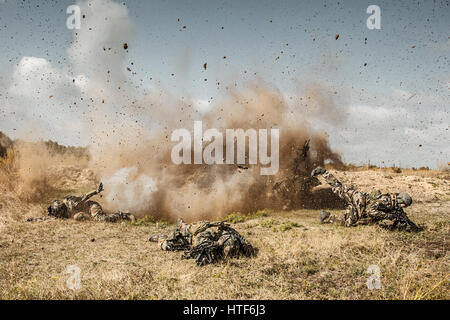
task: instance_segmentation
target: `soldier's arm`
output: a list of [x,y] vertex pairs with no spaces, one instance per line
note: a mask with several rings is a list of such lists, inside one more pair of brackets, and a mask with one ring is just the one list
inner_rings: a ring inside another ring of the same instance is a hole
[[367,213],[371,218],[377,221],[386,220],[393,221],[393,228],[400,226],[410,226],[411,230],[416,231],[420,230],[418,226],[413,222],[409,218],[402,208],[396,208],[388,210],[382,206],[375,206],[369,209]]
[[322,167],[318,167],[313,170],[311,174],[313,177],[318,175],[322,175],[326,181],[332,188],[333,193],[334,193],[342,199],[348,204],[357,210],[361,210],[363,201],[362,197],[365,198],[365,193],[357,191],[352,187],[348,187],[342,184],[332,173]]
[[326,182],[334,188],[338,188],[336,189],[343,188],[343,187],[342,183],[330,172],[327,170],[321,167],[317,167],[312,171],[311,176],[315,177],[316,176],[320,174],[321,175],[325,178]]
[[326,170],[322,175],[325,179],[328,184],[334,188],[339,189],[343,189],[344,187],[342,183],[330,172]]
[[311,175],[313,176],[322,175],[325,179],[326,181],[332,188],[333,193],[337,194],[339,197],[347,201],[350,200],[345,197],[346,189],[344,186],[332,173],[325,169],[321,167],[318,167],[312,171]]
[[414,231],[419,231],[420,229],[415,223],[410,220],[406,213],[402,208],[398,208],[395,212],[395,217],[394,221],[403,225],[406,225],[410,226],[411,230]]

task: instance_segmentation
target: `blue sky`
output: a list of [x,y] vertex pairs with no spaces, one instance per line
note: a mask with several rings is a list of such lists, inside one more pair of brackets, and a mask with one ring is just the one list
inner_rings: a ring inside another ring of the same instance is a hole
[[[208,96],[207,92],[214,87],[213,82],[204,83],[204,77],[218,77],[225,72],[241,73],[246,69],[249,75],[253,71],[282,87],[289,88],[293,77],[307,77],[308,65],[321,63],[325,55],[342,59],[338,74],[333,74],[334,81],[382,92],[384,87],[401,85],[412,91],[416,89],[435,90],[440,87],[437,81],[444,81],[449,71],[448,51],[439,52],[435,47],[448,47],[450,12],[448,2],[442,1],[381,1],[377,3],[381,9],[381,30],[370,30],[366,28],[367,8],[371,1],[341,1],[339,5],[333,1],[178,1],[135,1],[125,1],[136,31],[131,58],[139,68],[156,79],[172,84],[177,83],[178,79],[170,74],[180,71],[172,62],[188,56],[190,63],[188,81],[182,85],[196,93]],[[0,65],[2,70],[8,69],[24,55],[43,57],[55,62],[64,60],[66,49],[72,39],[72,32],[65,27],[65,10],[73,1],[4,1],[1,6],[1,36],[3,44]],[[202,64],[208,61],[208,71],[203,73]],[[335,34],[339,34],[339,40],[334,40]]]
[[[337,128],[328,128],[331,145],[342,152],[346,161],[358,163],[371,162],[414,166],[425,165],[434,166],[449,159],[449,125],[450,47],[449,32],[450,10],[449,1],[333,1],[140,1],[115,1],[125,5],[133,28],[133,37],[123,40],[130,44],[126,64],[133,62],[134,82],[150,88],[161,84],[174,95],[187,96],[200,100],[215,99],[225,92],[216,83],[236,82],[241,85],[257,76],[272,84],[287,96],[295,95],[301,82],[317,82],[348,96],[347,121]],[[56,68],[67,65],[67,50],[73,39],[73,32],[66,28],[66,8],[74,1],[16,1],[2,0],[0,4],[0,37],[2,44],[0,55],[0,88],[7,88],[9,80],[23,57],[43,58]],[[381,8],[381,30],[368,30],[366,8],[374,3]],[[13,136],[18,135],[12,128],[12,114],[5,111],[0,117],[0,129]],[[71,139],[63,139],[62,143],[71,143]],[[76,140],[74,144],[83,144],[83,140]]]

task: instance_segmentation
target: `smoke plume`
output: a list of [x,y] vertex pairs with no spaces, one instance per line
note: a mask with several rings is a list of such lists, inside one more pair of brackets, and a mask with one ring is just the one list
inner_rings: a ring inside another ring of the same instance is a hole
[[[278,182],[302,173],[306,178],[313,166],[322,165],[327,161],[340,163],[340,156],[331,150],[326,133],[313,127],[313,123],[321,122],[332,125],[342,120],[335,106],[342,104],[331,91],[317,83],[311,83],[295,92],[295,104],[290,101],[274,86],[257,78],[239,87],[223,85],[222,96],[199,111],[195,99],[188,97],[177,98],[164,88],[154,88],[150,91],[141,88],[133,82],[133,66],[127,54],[133,47],[133,26],[129,19],[126,7],[121,4],[106,0],[78,2],[85,17],[82,28],[74,34],[74,40],[68,51],[68,66],[58,69],[39,59],[40,73],[40,87],[51,73],[51,84],[45,85],[45,94],[54,97],[51,117],[60,114],[65,123],[76,124],[73,130],[79,138],[86,136],[89,140],[88,149],[90,156],[89,166],[95,173],[97,179],[104,182],[104,196],[101,204],[109,211],[129,211],[138,215],[152,215],[158,218],[174,219],[181,216],[189,221],[197,219],[216,219],[234,211],[247,212],[266,208],[283,209],[285,204],[274,196],[273,186]],[[195,120],[202,120],[204,128],[231,129],[280,129],[280,169],[275,176],[260,176],[260,165],[250,165],[248,170],[239,170],[236,165],[174,165],[170,157],[171,149],[175,143],[170,140],[172,131],[181,128],[192,129]],[[311,148],[298,173],[293,168],[299,152],[309,139]],[[14,75],[15,83],[20,84],[25,66],[29,69],[36,63],[36,58],[29,58],[17,67]],[[65,95],[60,97],[53,92],[54,82],[62,81]],[[67,127],[56,121],[57,127],[45,126],[54,136]],[[9,96],[17,95],[17,85],[13,84],[8,92]],[[27,162],[28,168],[39,166],[47,160],[43,159],[37,164]],[[39,167],[33,172],[45,173],[47,166]],[[22,100],[29,92],[25,90],[19,93]],[[67,104],[74,108],[68,111]],[[47,110],[43,104],[41,110]]]

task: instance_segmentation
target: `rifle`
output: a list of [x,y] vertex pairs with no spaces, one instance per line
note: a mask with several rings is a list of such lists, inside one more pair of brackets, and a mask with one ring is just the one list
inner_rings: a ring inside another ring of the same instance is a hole
[[[199,266],[216,262],[225,256],[223,243],[224,239],[219,239],[214,236],[205,235],[201,240],[200,243],[185,250],[182,259],[196,259],[196,264]],[[237,257],[243,255],[248,257],[256,255],[256,251],[247,240],[246,240],[234,229],[227,223],[223,221],[208,223],[200,230],[202,232],[209,228],[214,227],[218,227],[218,233],[217,237],[223,236],[225,231],[229,238],[232,238],[237,247],[236,246],[230,255]]]
[[196,263],[199,267],[205,264],[210,264],[216,261],[221,257],[220,248],[219,244],[215,241],[207,240],[195,246],[190,248],[189,250],[185,250],[184,254],[182,255],[182,259],[189,259],[193,258],[196,259]]
[[309,144],[311,139],[307,139],[304,143],[304,144],[301,150],[297,150],[296,153],[296,158],[295,156],[294,161],[293,174],[295,175],[301,173],[299,172],[300,168],[300,164],[305,161],[305,168],[307,172],[308,170],[308,165],[307,161],[308,153],[310,148]]
[[[223,257],[222,246],[218,242],[213,239],[204,239],[200,243],[185,250],[183,256],[182,254],[182,259],[196,259],[196,265],[200,266],[213,263]],[[219,233],[224,230],[234,231],[229,224],[223,221],[217,221],[219,222],[206,223],[204,227],[198,230],[197,234],[202,232],[212,227],[218,227]]]
[[410,226],[411,230],[416,232],[419,231],[420,231],[420,229],[415,223],[411,221],[404,211],[401,208],[400,210],[396,210],[395,214],[394,225],[392,226],[396,227],[399,222],[401,225],[402,226]]

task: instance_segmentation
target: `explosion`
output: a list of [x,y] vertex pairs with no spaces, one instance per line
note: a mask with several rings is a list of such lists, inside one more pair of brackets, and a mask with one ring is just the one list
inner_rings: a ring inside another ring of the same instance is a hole
[[[248,212],[268,208],[278,209],[286,208],[286,202],[274,196],[274,187],[287,178],[296,180],[301,175],[302,196],[290,202],[292,208],[304,206],[311,202],[311,189],[315,184],[308,176],[311,169],[328,161],[340,164],[340,156],[330,148],[326,133],[313,127],[317,121],[332,125],[342,119],[336,107],[343,103],[329,90],[317,83],[311,83],[295,94],[295,102],[288,101],[287,97],[274,86],[259,79],[251,80],[241,86],[227,85],[220,96],[200,111],[191,97],[177,97],[164,88],[153,87],[150,91],[136,84],[130,73],[128,51],[133,49],[133,27],[129,19],[126,7],[111,1],[100,0],[79,3],[87,18],[82,22],[89,27],[74,32],[74,41],[68,50],[69,66],[58,70],[42,59],[24,58],[16,68],[8,94],[20,96],[20,86],[25,78],[33,83],[37,92],[48,93],[52,100],[52,116],[68,124],[67,128],[88,139],[89,167],[100,181],[104,181],[105,191],[102,203],[107,210],[129,211],[137,215],[149,215],[172,220],[181,216],[187,221],[198,219],[216,219],[234,211]],[[202,121],[205,127],[221,130],[232,129],[279,129],[279,171],[273,176],[260,175],[261,164],[249,165],[247,170],[241,170],[234,164],[213,165],[199,164],[173,164],[170,155],[175,143],[169,140],[173,131],[182,128],[191,129],[195,120]],[[20,159],[28,169],[25,185],[46,177],[51,160],[41,155],[37,161],[24,150]],[[33,135],[41,131],[42,135],[55,135],[61,124],[42,125],[40,121],[30,121],[30,126],[34,128]],[[308,151],[299,163],[298,155],[308,140]],[[53,83],[61,79],[63,84],[54,88]],[[39,80],[35,75],[35,68],[39,68]],[[41,79],[50,79],[48,85]]]
[[[138,214],[145,214],[172,219],[182,217],[187,220],[200,219],[217,219],[227,213],[235,211],[248,212],[266,208],[280,209],[285,205],[274,200],[273,187],[275,183],[300,173],[306,177],[314,166],[321,165],[328,161],[340,164],[340,156],[330,149],[326,135],[322,132],[314,131],[303,108],[290,108],[279,92],[260,84],[241,92],[230,93],[230,97],[212,107],[203,115],[198,115],[194,109],[185,108],[181,103],[167,108],[174,111],[161,117],[161,113],[148,110],[148,117],[165,125],[160,131],[132,130],[128,128],[108,127],[105,131],[116,130],[105,139],[100,135],[95,140],[99,142],[88,147],[92,158],[91,166],[101,180],[105,181],[106,207],[112,209],[120,207]],[[175,143],[170,141],[170,133],[179,128],[192,128],[192,119],[201,119],[206,126],[219,129],[234,128],[248,129],[253,128],[261,129],[280,128],[280,168],[276,175],[266,176],[260,174],[261,164],[249,165],[247,170],[238,170],[237,165],[174,164],[171,159],[171,150]],[[304,156],[304,160],[294,172],[295,161],[308,139],[312,147]],[[310,187],[305,190],[313,198]],[[305,183],[313,184],[308,178]]]

